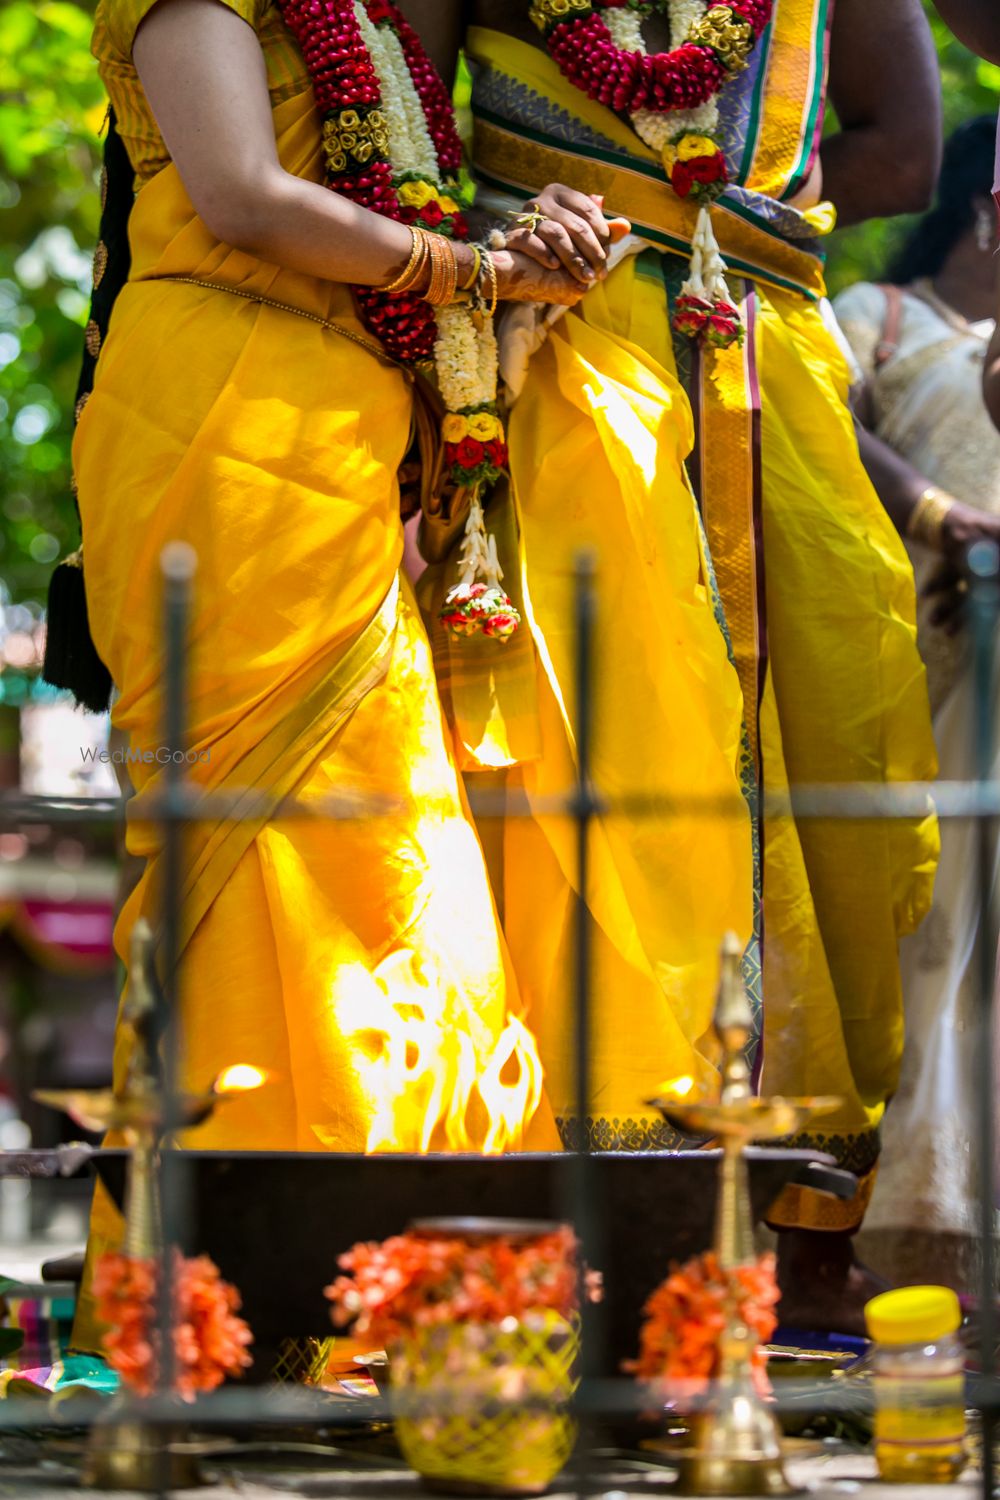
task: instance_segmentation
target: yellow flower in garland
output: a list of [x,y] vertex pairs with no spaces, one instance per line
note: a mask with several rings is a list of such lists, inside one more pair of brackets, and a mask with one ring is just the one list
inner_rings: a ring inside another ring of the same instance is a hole
[[429,202],[437,199],[438,195],[432,185],[422,180],[414,180],[402,184],[398,190],[398,197],[401,204],[409,207],[422,208]]
[[353,110],[343,110],[334,118],[328,118],[323,124],[323,137],[328,163],[333,171],[343,170],[348,158],[361,165],[365,165],[376,155],[385,156],[390,148],[386,118],[380,110],[372,110],[364,120]]
[[733,75],[748,67],[749,55],[753,49],[755,41],[754,31],[749,22],[737,14],[727,5],[713,6],[692,28],[687,37],[688,44],[712,47],[725,68]]
[[436,203],[445,215],[455,214],[459,212],[459,204],[452,198],[443,194],[433,185],[423,180],[411,180],[400,185],[396,192],[401,206],[422,209],[432,202]]
[[442,437],[447,442],[456,444],[461,442],[469,433],[469,424],[466,418],[454,413],[449,413],[444,419],[442,426]]
[[676,151],[677,157],[682,161],[690,160],[702,157],[714,157],[718,151],[718,145],[711,137],[704,135],[685,135],[677,142]]
[[478,412],[471,415],[467,420],[468,434],[482,443],[488,442],[503,437],[503,426],[496,416],[488,412]]
[[554,22],[558,22],[574,11],[584,13],[590,10],[592,0],[534,0],[528,16],[537,25],[545,27]]

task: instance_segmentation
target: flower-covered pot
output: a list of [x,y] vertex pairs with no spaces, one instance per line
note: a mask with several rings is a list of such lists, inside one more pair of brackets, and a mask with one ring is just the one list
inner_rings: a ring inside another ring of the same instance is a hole
[[553,1311],[542,1310],[498,1323],[434,1323],[412,1331],[390,1350],[390,1369],[397,1438],[406,1461],[432,1489],[460,1494],[529,1496],[542,1494],[569,1460],[577,1433],[569,1406],[577,1382],[578,1324]]

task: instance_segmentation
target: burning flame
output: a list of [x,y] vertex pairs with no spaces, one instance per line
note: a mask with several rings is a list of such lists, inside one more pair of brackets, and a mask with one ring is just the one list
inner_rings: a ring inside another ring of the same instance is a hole
[[689,1099],[697,1089],[696,1079],[689,1075],[681,1075],[659,1086],[657,1093],[666,1097],[674,1098],[679,1101]]
[[214,1093],[229,1095],[253,1091],[263,1086],[268,1076],[266,1072],[249,1064],[235,1064],[223,1070],[215,1080],[213,1087]]
[[518,1148],[541,1099],[543,1072],[533,1036],[519,1020],[511,1016],[497,1039],[490,1037],[483,1019],[464,1004],[444,975],[427,969],[413,949],[401,949],[387,956],[373,973],[360,965],[342,966],[337,973],[334,998],[343,1031],[354,1044],[354,1063],[373,1109],[366,1145],[368,1152],[449,1150],[495,1154]]

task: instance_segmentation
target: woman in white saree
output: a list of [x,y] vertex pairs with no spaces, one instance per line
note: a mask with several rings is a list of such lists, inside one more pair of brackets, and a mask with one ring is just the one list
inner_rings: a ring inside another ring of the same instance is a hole
[[[976,776],[971,643],[937,585],[957,582],[960,553],[978,535],[1000,539],[1000,440],[981,398],[983,365],[994,328],[997,222],[992,197],[995,121],[986,115],[959,127],[947,144],[937,204],[914,228],[883,285],[859,283],[837,297],[834,308],[864,378],[858,416],[892,453],[862,441],[862,453],[883,500],[907,539],[921,597],[918,638],[927,669],[941,780],[961,780]],[[902,942],[901,955],[907,1035],[899,1092],[887,1113],[879,1178],[858,1247],[869,1264],[895,1281],[936,1280],[966,1291],[972,1285],[976,1228],[974,1141],[974,1069],[978,899],[975,826],[970,822],[944,821],[934,903],[920,930]]]

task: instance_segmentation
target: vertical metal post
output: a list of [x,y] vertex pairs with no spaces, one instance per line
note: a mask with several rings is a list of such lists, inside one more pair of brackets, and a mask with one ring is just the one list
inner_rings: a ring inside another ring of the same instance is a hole
[[[170,543],[162,551],[164,647],[164,738],[161,752],[165,759],[162,794],[164,803],[161,968],[165,1009],[162,1046],[162,1084],[167,1135],[176,1129],[181,1117],[179,1104],[181,1051],[180,970],[183,864],[187,782],[184,759],[187,746],[187,657],[192,588],[197,562],[195,553],[185,542]],[[173,1248],[184,1244],[189,1205],[189,1183],[180,1152],[169,1151],[158,1156],[162,1236],[159,1317],[160,1338],[159,1391],[166,1397],[174,1390],[176,1367],[174,1343]]]
[[[994,1379],[996,1370],[997,1324],[996,1298],[995,1205],[994,993],[997,970],[997,931],[993,917],[996,840],[996,818],[980,809],[976,823],[977,866],[979,891],[977,1068],[976,1093],[981,1259],[980,1308],[980,1358],[984,1400],[982,1415],[982,1492],[985,1500],[993,1500],[995,1473],[993,1445],[996,1426]],[[1000,553],[994,543],[978,543],[969,550],[968,563],[971,579],[969,618],[972,633],[975,715],[976,774],[980,795],[990,790],[996,753],[994,677],[997,629],[1000,618]]]
[[[576,898],[574,914],[574,1032],[576,1148],[573,1160],[572,1214],[580,1244],[582,1262],[597,1270],[602,1264],[594,1196],[593,1168],[588,1126],[592,1116],[592,921],[589,906],[589,851],[591,827],[596,809],[592,775],[592,745],[594,701],[595,560],[589,551],[576,555],[574,573],[576,783],[573,804],[576,832]],[[601,1374],[601,1340],[598,1310],[581,1299],[583,1335],[581,1357],[581,1395],[585,1395],[589,1381]]]

